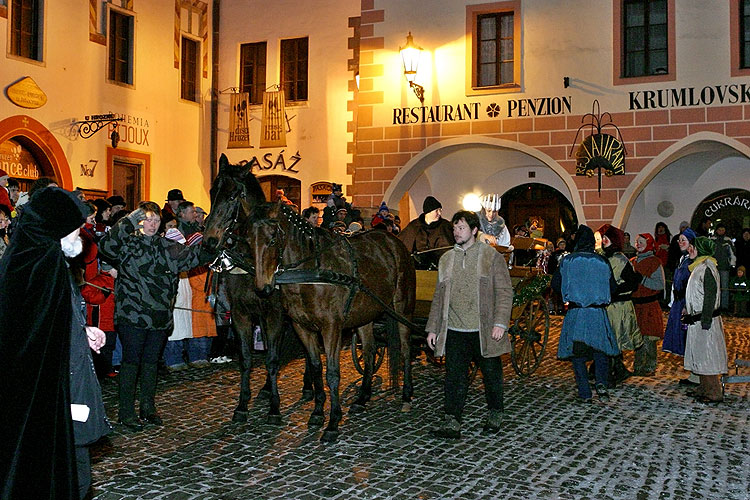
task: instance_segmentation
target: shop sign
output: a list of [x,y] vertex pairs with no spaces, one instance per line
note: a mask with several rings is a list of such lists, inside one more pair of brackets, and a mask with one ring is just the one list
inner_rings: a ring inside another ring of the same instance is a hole
[[279,90],[275,91],[265,91],[263,95],[262,117],[261,132],[259,144],[261,148],[274,147],[286,147],[286,131],[285,108],[284,93]]
[[662,109],[697,106],[708,106],[714,104],[743,104],[750,103],[750,84],[729,84],[706,86],[702,88],[690,87],[634,91],[629,91],[629,110]]
[[332,183],[327,181],[322,181],[311,184],[311,197],[312,203],[325,204],[328,198],[332,192]]
[[6,94],[9,100],[18,106],[29,109],[33,109],[41,107],[47,103],[47,96],[36,83],[32,78],[27,76],[6,88]]
[[294,173],[299,173],[299,171],[295,170],[295,166],[301,161],[301,157],[299,151],[298,151],[287,159],[284,154],[285,150],[281,150],[278,154],[275,159],[273,153],[269,152],[262,155],[261,159],[259,160],[258,156],[254,156],[247,164],[247,165],[251,172],[254,167],[262,171],[282,169],[282,171]]
[[114,113],[115,116],[124,119],[117,123],[110,123],[108,126],[107,139],[111,136],[112,131],[117,129],[119,136],[119,142],[134,145],[145,147],[150,147],[149,138],[149,121],[143,117],[120,113]]
[[229,136],[227,149],[239,148],[250,148],[249,125],[248,115],[249,103],[249,93],[231,93],[231,104],[229,112]]
[[8,140],[0,145],[0,167],[7,172],[10,177],[14,178],[31,179],[35,179],[39,178],[40,173],[35,159],[31,153],[16,142],[12,140]]
[[741,196],[736,195],[734,196],[725,196],[712,202],[703,210],[706,217],[712,217],[717,212],[723,208],[733,206],[743,208],[750,211],[750,200],[745,195]]
[[500,104],[493,102],[486,106],[484,113],[480,117],[480,102],[475,102],[429,106],[424,106],[408,108],[393,108],[392,125],[400,125],[426,123],[455,122],[474,120],[486,117],[492,119],[502,116],[508,118],[570,114],[572,109],[572,96],[552,96],[533,98],[509,99],[505,105],[505,112]]

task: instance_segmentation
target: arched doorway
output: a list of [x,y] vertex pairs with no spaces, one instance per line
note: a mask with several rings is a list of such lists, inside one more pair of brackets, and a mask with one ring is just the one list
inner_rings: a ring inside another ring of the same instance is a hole
[[696,228],[703,218],[707,217],[711,219],[714,229],[719,222],[724,224],[727,230],[726,234],[733,238],[740,237],[742,229],[750,226],[750,191],[742,189],[724,189],[711,194],[702,200],[695,210],[690,221],[692,227]]
[[512,233],[513,226],[526,224],[529,220],[535,220],[542,223],[543,229],[543,237],[555,243],[558,237],[570,235],[577,228],[578,220],[572,205],[569,200],[556,189],[547,185],[538,183],[528,183],[514,187],[503,194],[500,212]]
[[299,208],[301,207],[301,180],[281,175],[270,175],[257,178],[263,190],[267,200],[274,202],[278,200],[277,191],[280,189],[284,191],[284,195]]
[[[66,189],[73,189],[70,167],[63,151],[53,134],[39,122],[28,116],[18,115],[0,121],[0,151],[0,165],[13,177],[19,178],[19,184],[29,184],[41,176],[52,178],[62,187]],[[20,160],[21,166],[12,167],[17,172],[32,172],[35,167],[38,174],[17,176],[10,172],[10,163],[18,163]],[[8,168],[3,167],[8,161]]]
[[[411,220],[420,214],[423,201],[428,194],[435,197],[443,204],[444,217],[449,217],[456,211],[462,208],[462,200],[466,194],[504,193],[512,188],[532,182],[549,186],[567,200],[580,223],[586,223],[580,193],[571,175],[548,155],[532,147],[512,141],[481,136],[472,136],[445,140],[431,145],[413,157],[401,168],[384,193],[384,200],[389,207],[408,205],[409,213],[400,213],[402,221]],[[409,203],[400,203],[407,198]]]

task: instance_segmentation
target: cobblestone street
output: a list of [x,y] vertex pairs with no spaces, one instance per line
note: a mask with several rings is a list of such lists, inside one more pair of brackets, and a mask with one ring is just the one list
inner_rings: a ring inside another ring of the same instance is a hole
[[[682,358],[660,353],[656,378],[632,378],[613,391],[610,403],[578,404],[571,366],[555,359],[561,317],[554,317],[547,352],[540,368],[529,379],[519,379],[505,357],[505,423],[500,434],[489,436],[480,431],[486,410],[480,376],[469,391],[460,441],[443,441],[430,438],[428,428],[442,416],[442,368],[427,363],[422,355],[414,365],[415,399],[412,413],[400,413],[400,395],[388,390],[387,362],[376,375],[373,399],[364,414],[346,414],[360,380],[347,351],[342,352],[342,392],[344,411],[339,441],[331,446],[320,444],[321,429],[308,429],[306,422],[313,404],[300,401],[303,363],[300,359],[283,369],[280,378],[283,425],[266,425],[267,402],[253,400],[247,424],[234,424],[230,421],[239,390],[237,363],[161,376],[156,403],[166,424],[160,428],[150,426],[142,433],[126,433],[116,424],[114,434],[92,449],[94,493],[98,499],[268,499],[277,498],[300,499],[529,499],[750,499],[750,384],[727,384],[725,404],[705,407],[686,396],[677,381],[685,376],[681,368]],[[730,364],[735,357],[750,359],[750,321],[730,319],[725,321]],[[103,387],[110,420],[117,421],[116,383]],[[256,367],[252,377],[253,395],[261,387],[264,372]],[[632,363],[632,352],[625,359]]]

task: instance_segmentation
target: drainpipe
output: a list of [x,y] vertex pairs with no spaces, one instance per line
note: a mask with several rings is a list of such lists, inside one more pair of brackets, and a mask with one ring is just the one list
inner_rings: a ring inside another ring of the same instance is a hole
[[218,120],[219,98],[218,82],[219,80],[219,39],[220,17],[220,0],[214,0],[212,10],[212,59],[211,82],[211,101],[210,120],[211,124],[210,137],[210,162],[211,182],[217,175],[218,147]]

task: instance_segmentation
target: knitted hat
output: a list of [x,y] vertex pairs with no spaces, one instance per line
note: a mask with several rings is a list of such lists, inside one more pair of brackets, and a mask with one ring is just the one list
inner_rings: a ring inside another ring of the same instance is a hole
[[389,212],[389,209],[385,201],[383,201],[380,206],[378,210],[378,212],[385,211],[385,212]]
[[186,242],[184,235],[176,228],[171,228],[166,231],[165,236],[168,239],[175,241],[184,245]]
[[432,196],[427,196],[423,203],[423,213],[428,213],[433,211],[439,208],[442,208],[442,204],[438,200]]
[[653,251],[651,252],[655,251],[655,241],[652,235],[648,233],[642,233],[637,235],[639,236],[637,237],[644,239],[646,242],[646,246],[644,252]]
[[620,229],[616,227],[609,224],[605,224],[596,231],[601,235],[606,237],[610,240],[611,244],[612,250],[617,251],[622,251],[624,244],[624,232]]
[[695,239],[697,235],[694,230],[693,230],[689,227],[684,230],[683,230],[681,234],[685,236],[691,244],[694,243]]
[[700,236],[695,239],[693,244],[697,251],[697,256],[713,256],[716,245],[714,241],[706,237]]

